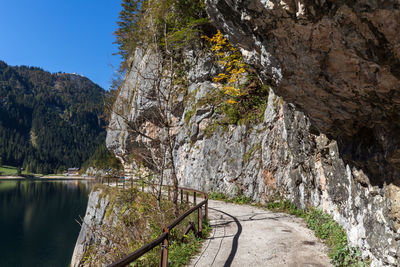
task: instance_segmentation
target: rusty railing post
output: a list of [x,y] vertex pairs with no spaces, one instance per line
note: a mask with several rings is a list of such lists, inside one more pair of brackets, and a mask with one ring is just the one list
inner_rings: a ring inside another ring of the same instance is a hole
[[168,200],[171,200],[171,195],[170,188],[171,187],[167,186],[168,194]]
[[163,242],[162,246],[161,255],[160,267],[167,267],[168,265],[168,252],[169,240],[168,242],[169,234],[169,229],[166,229],[163,231],[167,232],[167,235]]
[[194,200],[194,205],[196,205],[196,192],[193,192],[193,200],[194,198],[193,202]]
[[187,190],[186,193],[186,202],[189,203],[189,194]]
[[181,203],[183,203],[183,189],[180,190],[181,196]]
[[208,198],[205,204],[205,220],[208,220]]
[[202,235],[202,207],[199,207],[198,210],[198,234],[200,238]]
[[125,184],[126,180],[124,179],[125,180],[121,181],[123,184],[123,189],[125,189]]

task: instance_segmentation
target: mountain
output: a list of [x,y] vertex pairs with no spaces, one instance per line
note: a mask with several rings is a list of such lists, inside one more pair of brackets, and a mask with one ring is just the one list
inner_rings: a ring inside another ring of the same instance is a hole
[[40,68],[22,66],[16,67],[7,65],[4,61],[0,61],[0,151],[1,163],[21,167],[31,172],[38,173],[45,173],[60,172],[70,167],[78,167],[91,156],[98,146],[104,143],[105,135],[105,122],[103,116],[103,97],[106,91],[88,79],[80,75],[61,73],[50,73]]

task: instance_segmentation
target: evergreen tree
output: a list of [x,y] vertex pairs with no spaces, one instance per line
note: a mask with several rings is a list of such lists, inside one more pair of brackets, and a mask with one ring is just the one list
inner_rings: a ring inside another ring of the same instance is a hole
[[121,4],[122,8],[121,12],[119,14],[119,19],[117,22],[118,30],[114,32],[116,39],[115,43],[119,46],[119,54],[123,57],[123,62],[121,65],[121,69],[123,72],[126,68],[126,62],[133,49],[135,45],[135,34],[137,26],[138,21],[140,17],[140,8],[143,1],[139,0],[122,0]]
[[36,173],[53,173],[69,167],[80,167],[92,154],[98,146],[105,141],[105,124],[103,110],[103,100],[104,90],[86,78],[78,75],[60,73],[52,74],[39,68],[20,66],[22,67],[11,67],[0,60],[0,156],[4,165],[21,166],[28,171]]

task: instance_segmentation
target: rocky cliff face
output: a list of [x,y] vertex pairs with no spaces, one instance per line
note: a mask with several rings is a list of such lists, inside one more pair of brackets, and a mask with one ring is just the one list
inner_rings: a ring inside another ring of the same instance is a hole
[[275,92],[307,114],[315,128],[338,141],[339,149],[346,162],[367,172],[373,184],[381,186],[386,182],[400,185],[400,112],[400,34],[400,4],[398,0],[380,1],[334,1],[311,1],[293,0],[289,1],[261,0],[207,0],[207,11],[215,24],[225,32],[236,46],[240,47],[249,64],[256,68],[261,79],[268,84],[273,84]]
[[[305,208],[311,205],[320,208],[329,213],[347,230],[350,242],[364,251],[364,255],[373,259],[373,266],[400,265],[399,234],[399,188],[392,184],[381,188],[370,183],[368,177],[363,170],[346,164],[342,158],[336,141],[328,138],[324,134],[312,133],[310,119],[287,103],[279,104],[280,100],[271,91],[265,117],[264,123],[250,127],[246,126],[231,127],[226,133],[219,127],[210,138],[205,138],[200,135],[196,138],[183,137],[176,152],[179,172],[183,184],[204,190],[221,191],[230,194],[243,194],[261,202],[273,199],[278,194],[292,201],[299,207]],[[200,116],[194,116],[193,121],[199,120]]]
[[[388,1],[378,5],[374,2],[312,1],[227,1],[208,0],[207,5],[208,13],[218,27],[224,30],[234,44],[241,48],[244,56],[264,82],[272,85],[263,122],[258,124],[223,127],[213,124],[219,117],[213,106],[202,101],[215,86],[212,81],[216,69],[210,56],[203,52],[195,50],[187,51],[186,61],[191,62],[187,69],[188,87],[184,97],[177,99],[177,106],[185,106],[174,113],[177,126],[174,130],[174,162],[181,185],[211,191],[221,191],[231,195],[242,194],[261,202],[276,198],[278,194],[292,201],[299,207],[316,206],[331,214],[346,230],[351,243],[360,247],[364,256],[371,257],[373,266],[400,266],[400,190],[398,176],[399,163],[398,112],[400,96],[398,70],[399,55],[398,37],[395,33],[399,26],[399,6]],[[133,130],[132,126],[154,137],[160,132],[155,120],[149,119],[156,104],[152,99],[152,84],[138,82],[145,72],[152,76],[157,56],[149,52],[137,51],[115,106],[117,115],[113,116],[107,136],[107,146],[122,158],[127,159],[140,154],[151,145]]]
[[[105,213],[109,203],[109,199],[107,195],[103,196],[101,190],[92,191],[89,196],[88,204],[85,216],[83,220],[81,230],[78,237],[74,250],[70,266],[72,267],[85,266],[91,266],[85,263],[85,257],[87,253],[90,249],[93,249],[93,245],[104,241],[101,236],[97,235],[94,230],[103,225]],[[101,251],[96,251],[101,255]]]

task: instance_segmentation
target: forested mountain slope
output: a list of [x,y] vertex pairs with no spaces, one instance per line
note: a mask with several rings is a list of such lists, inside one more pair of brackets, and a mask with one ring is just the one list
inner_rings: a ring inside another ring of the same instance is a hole
[[3,164],[22,167],[32,172],[39,173],[50,173],[63,170],[69,167],[79,167],[84,161],[88,159],[97,147],[104,142],[105,134],[103,114],[103,96],[105,91],[88,79],[79,75],[62,73],[49,73],[39,68],[22,66],[18,67],[9,66],[4,62],[0,61],[0,156]]

